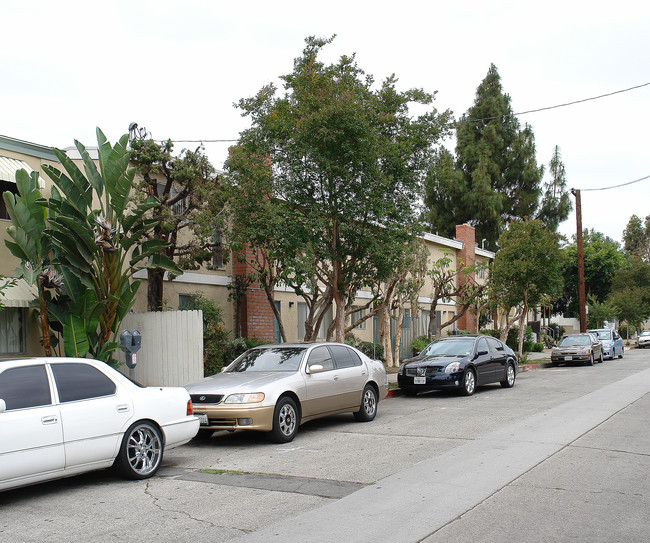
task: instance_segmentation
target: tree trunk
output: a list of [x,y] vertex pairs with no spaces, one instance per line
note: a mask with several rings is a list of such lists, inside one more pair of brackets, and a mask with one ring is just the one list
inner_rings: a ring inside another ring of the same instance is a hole
[[50,340],[49,327],[47,311],[47,304],[44,289],[42,285],[42,280],[39,276],[38,281],[38,289],[40,305],[40,316],[42,331],[42,335],[44,351],[46,357],[52,357],[53,355]]
[[163,309],[163,283],[165,270],[158,268],[152,268],[147,270],[147,278],[148,282],[147,287],[147,310],[151,312],[162,311]]

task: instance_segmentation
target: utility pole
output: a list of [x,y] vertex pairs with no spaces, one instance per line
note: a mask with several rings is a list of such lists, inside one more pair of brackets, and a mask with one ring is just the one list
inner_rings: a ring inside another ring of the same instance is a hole
[[580,332],[586,332],[586,302],[585,289],[584,266],[583,237],[581,214],[581,201],[580,190],[576,189],[571,189],[571,193],[575,196],[576,204],[577,235],[576,238],[577,242],[578,276],[579,313],[580,319]]

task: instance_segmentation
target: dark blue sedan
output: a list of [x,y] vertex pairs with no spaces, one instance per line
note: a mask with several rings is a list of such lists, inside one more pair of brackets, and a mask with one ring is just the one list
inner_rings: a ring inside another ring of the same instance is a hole
[[484,335],[464,335],[441,338],[428,345],[418,356],[404,361],[398,372],[398,385],[405,394],[414,394],[418,392],[449,388],[456,388],[463,394],[469,396],[473,394],[477,386],[499,382],[502,387],[510,388],[514,385],[518,367],[516,355],[510,348],[498,339]]

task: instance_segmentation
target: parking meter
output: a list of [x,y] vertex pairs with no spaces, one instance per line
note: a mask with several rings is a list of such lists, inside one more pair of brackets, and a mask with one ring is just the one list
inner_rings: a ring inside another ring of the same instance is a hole
[[138,330],[134,330],[132,333],[125,329],[120,335],[120,344],[125,353],[125,359],[127,367],[131,370],[135,368],[137,363],[136,356],[136,352],[141,348],[141,335]]

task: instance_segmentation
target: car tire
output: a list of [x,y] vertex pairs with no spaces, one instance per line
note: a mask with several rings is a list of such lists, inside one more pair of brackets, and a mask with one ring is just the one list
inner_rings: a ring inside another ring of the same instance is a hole
[[553,361],[552,364],[553,367],[557,367],[559,366],[559,362],[557,362]]
[[160,430],[155,424],[149,421],[138,421],[130,426],[124,435],[120,449],[114,465],[127,478],[137,480],[149,478],[157,472],[162,462],[164,448]]
[[214,430],[208,429],[199,429],[197,433],[194,437],[193,439],[199,441],[203,441],[207,440],[211,438],[214,432]]
[[[599,363],[603,363],[604,362],[604,358],[602,352],[601,353],[600,357],[598,361]],[[612,360],[614,359],[614,355],[612,355]]]
[[275,407],[273,417],[273,427],[270,433],[270,440],[277,443],[287,443],[293,440],[298,431],[299,421],[298,409],[293,399],[288,396],[283,396],[278,401]]
[[516,377],[515,368],[513,364],[509,363],[506,369],[506,379],[500,382],[501,387],[506,388],[512,388],[514,385]]
[[473,369],[467,369],[463,377],[462,386],[461,390],[463,395],[467,396],[471,396],[474,392],[476,387],[476,375]]
[[586,362],[586,365],[591,366],[595,365],[594,364],[594,358],[593,351],[590,355],[590,357],[589,361]]
[[618,358],[621,359],[624,357],[624,349],[625,351],[624,346],[621,350],[621,352]]
[[371,421],[375,418],[377,410],[377,393],[373,386],[369,384],[364,387],[361,404],[359,411],[354,412],[355,419],[360,422],[367,422]]

